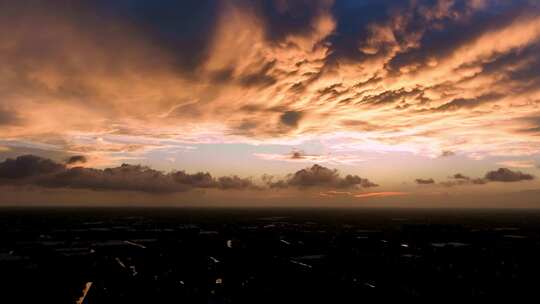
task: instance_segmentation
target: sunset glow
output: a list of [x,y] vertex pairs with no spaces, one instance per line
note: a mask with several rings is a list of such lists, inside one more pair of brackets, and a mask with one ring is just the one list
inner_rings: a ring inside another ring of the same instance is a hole
[[[286,197],[295,204],[304,204],[305,198],[329,191],[351,191],[344,200],[362,202],[361,198],[391,198],[409,205],[437,192],[439,197],[462,195],[488,206],[495,194],[526,196],[526,206],[532,206],[540,186],[537,180],[540,142],[540,7],[537,1],[459,0],[413,1],[344,0],[340,1],[168,1],[159,5],[137,0],[106,1],[0,1],[0,180],[5,193],[24,203],[51,192],[70,197],[71,193],[90,191],[98,198],[106,191],[114,192],[107,201],[120,202],[124,192],[140,191],[157,196],[178,195],[181,202],[214,201],[212,191],[227,192],[247,200],[267,192],[269,197]],[[15,176],[9,171],[30,166],[26,175]],[[40,159],[17,161],[22,155],[34,155]],[[196,172],[209,172],[210,177],[202,177]]]

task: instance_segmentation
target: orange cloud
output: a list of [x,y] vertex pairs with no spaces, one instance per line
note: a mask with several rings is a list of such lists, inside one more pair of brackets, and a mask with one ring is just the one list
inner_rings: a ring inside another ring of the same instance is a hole
[[409,193],[405,192],[371,192],[367,193],[355,194],[354,197],[359,198],[374,198],[385,197],[402,196],[409,195]]
[[[274,28],[257,6],[228,2],[222,5],[210,25],[212,32],[205,36],[205,48],[191,52],[198,62],[189,65],[176,57],[179,50],[158,43],[136,24],[117,18],[96,20],[76,7],[72,11],[55,13],[55,5],[37,5],[27,10],[14,4],[14,11],[0,12],[0,138],[10,141],[24,141],[74,153],[83,153],[93,159],[103,159],[117,152],[137,156],[166,147],[182,148],[197,143],[271,143],[286,144],[317,140],[325,146],[328,155],[304,157],[313,162],[356,162],[353,152],[364,151],[384,153],[403,152],[435,158],[448,151],[478,159],[488,156],[520,156],[540,153],[539,123],[528,118],[539,114],[540,84],[538,80],[540,27],[538,6],[532,4],[520,10],[489,11],[490,1],[469,1],[461,8],[452,1],[440,0],[430,4],[419,0],[388,8],[388,18],[375,19],[348,32],[340,28],[342,15],[336,14],[331,1],[306,2],[300,5],[316,7],[302,25],[303,30]],[[295,8],[284,2],[275,7],[282,13]],[[256,155],[262,159],[281,160],[279,156],[268,153]],[[475,18],[477,12],[485,13],[487,22]],[[102,31],[88,25],[99,23]]]
[[332,190],[330,191],[321,192],[320,191],[319,196],[324,197],[337,197],[341,196],[359,198],[380,198],[384,197],[405,196],[410,194],[407,192],[395,192],[389,191],[377,192],[355,193],[347,191],[338,191]]

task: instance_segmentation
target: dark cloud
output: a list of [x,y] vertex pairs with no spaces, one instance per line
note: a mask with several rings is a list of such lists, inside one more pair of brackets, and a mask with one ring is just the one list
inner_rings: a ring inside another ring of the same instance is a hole
[[219,177],[216,182],[217,187],[221,189],[244,189],[255,188],[255,187],[252,182],[251,179],[247,179],[243,178],[233,175],[234,176],[229,176]]
[[338,91],[344,87],[342,83],[336,83],[318,91],[319,95],[319,97],[322,97],[326,95],[332,95],[332,97],[336,97],[340,95],[341,93],[342,92]]
[[464,175],[460,173],[454,174],[449,181],[445,181],[440,183],[440,185],[448,187],[468,185],[482,185],[486,184],[490,182],[515,182],[531,180],[535,178],[533,175],[511,170],[506,168],[499,168],[498,170],[490,171],[485,174],[484,178],[472,178],[468,176]]
[[302,117],[303,113],[298,111],[285,111],[280,117],[280,121],[284,124],[290,127],[297,127],[298,124]]
[[375,105],[380,105],[399,102],[405,99],[420,95],[422,91],[417,89],[409,91],[402,89],[395,91],[386,91],[380,94],[372,96],[368,96],[362,99],[361,103],[367,103]]
[[471,178],[468,176],[464,175],[460,173],[455,173],[451,178],[451,180],[442,182],[441,181],[440,185],[448,187],[458,186],[469,185],[482,185],[487,183],[488,182],[486,179],[480,178]]
[[291,152],[290,159],[296,159],[294,160],[300,159],[304,159],[305,157],[304,152],[299,150],[295,150]]
[[299,94],[305,91],[306,90],[306,86],[305,84],[301,82],[296,82],[298,83],[294,83],[289,89],[290,92],[293,93]]
[[9,158],[0,163],[0,179],[14,179],[29,178],[61,172],[65,170],[65,166],[57,163],[51,160],[32,155],[24,155],[13,159]]
[[258,71],[250,74],[244,75],[240,77],[240,84],[247,87],[252,87],[261,86],[263,87],[272,85],[276,83],[276,79],[268,74],[270,70],[274,67],[276,61],[271,61],[262,66]]
[[180,184],[185,185],[192,185],[198,188],[210,188],[214,187],[215,183],[214,179],[211,174],[207,172],[205,173],[201,172],[193,174],[189,174],[183,171],[178,171],[171,174],[173,179]]
[[523,173],[519,171],[513,171],[509,169],[505,168],[499,168],[498,170],[489,172],[485,174],[485,179],[489,181],[500,182],[516,182],[521,181],[532,180],[535,178],[532,174]]
[[[420,40],[421,48],[412,48],[395,56],[390,62],[388,67],[395,71],[407,66],[427,66],[430,59],[447,57],[457,49],[466,45],[486,32],[493,31],[507,26],[518,18],[524,18],[523,13],[529,6],[523,1],[517,1],[508,7],[503,7],[494,1],[490,2],[487,9],[473,12],[467,4],[467,1],[457,1],[444,13],[436,18],[438,23],[434,24],[432,18],[427,18],[426,12],[434,7],[440,1],[419,1],[420,5],[416,5],[415,18],[409,22],[403,33],[423,33]],[[425,4],[429,2],[433,3],[433,7]]]
[[[74,2],[69,0],[53,1],[24,0],[20,10],[24,11],[24,7],[32,6],[34,10],[45,13],[54,12],[74,19],[74,23],[82,26],[95,28],[101,25],[100,21],[105,22],[115,20],[134,29],[152,44],[157,45],[167,53],[174,56],[173,66],[177,68],[178,72],[195,72],[206,60],[218,29],[218,23],[226,6],[226,2],[211,0],[184,1],[172,0],[149,1],[143,0],[121,0],[113,1],[103,0]],[[230,4],[254,13],[261,21],[265,34],[265,38],[269,41],[278,43],[283,41],[289,35],[303,35],[308,34],[314,30],[313,23],[324,11],[330,2],[326,0],[271,1],[251,0],[240,0]],[[255,85],[272,83],[273,78],[262,73],[245,76],[240,82],[246,85]]]
[[323,13],[324,9],[328,8],[330,1],[322,0],[306,0],[284,1],[280,0],[276,1],[256,0],[244,1],[245,4],[254,8],[257,14],[263,21],[267,39],[276,42],[280,42],[289,35],[303,35],[308,34],[314,30],[313,26],[314,20]]
[[[540,51],[540,45],[536,44],[532,44],[516,50],[511,51],[496,58],[492,61],[485,64],[483,67],[481,75],[506,74],[507,80],[519,81],[523,81],[522,86],[526,88],[529,86],[537,87],[540,76],[537,71],[540,67],[540,59],[537,55]],[[515,66],[518,68],[508,70],[508,66]]]
[[[101,56],[99,64],[105,64],[104,72],[138,72],[150,69],[165,69],[187,76],[195,77],[195,71],[207,59],[213,40],[219,17],[221,1],[206,0],[192,1],[163,0],[152,2],[141,0],[126,0],[110,1],[106,0],[84,1],[61,0],[55,1],[25,0],[16,2],[0,0],[0,11],[1,25],[5,28],[18,28],[17,32],[9,31],[10,47],[1,51],[10,56],[6,61],[15,63],[20,76],[19,85],[23,85],[22,80],[43,90],[31,77],[22,73],[26,69],[28,73],[43,66],[54,65],[56,71],[62,71],[73,78],[71,82],[65,81],[56,93],[65,96],[80,97],[96,94],[91,87],[80,82],[79,69],[88,74],[88,65],[96,64],[95,52],[104,55],[114,50],[124,56]],[[83,45],[80,50],[74,50],[81,41],[88,44],[88,53],[80,56],[87,58],[83,61],[65,59],[74,57],[73,52],[85,52]]]
[[528,125],[528,127],[520,129],[519,132],[530,133],[536,133],[540,134],[540,116],[530,116],[522,118],[519,121],[524,123]]
[[96,10],[99,15],[103,15],[124,20],[144,33],[155,44],[167,49],[176,56],[176,64],[184,70],[195,70],[205,59],[213,38],[217,23],[220,6],[220,1],[206,0],[188,1],[166,0],[157,1],[133,0],[122,0],[114,1],[100,0],[93,4],[91,9]]
[[474,98],[460,98],[454,99],[449,102],[438,107],[432,110],[437,111],[454,111],[465,108],[466,109],[470,109],[481,105],[489,102],[493,102],[502,97],[504,95],[496,94],[488,94],[484,95]]
[[[188,191],[196,188],[205,189],[221,189],[225,190],[234,189],[261,189],[248,178],[242,178],[235,175],[219,177],[214,177],[209,173],[202,172],[191,174],[181,171],[175,171],[167,173],[155,170],[145,166],[125,164],[117,167],[102,169],[79,167],[70,168],[48,159],[32,155],[25,155],[12,159],[8,159],[0,163],[0,185],[32,185],[50,188],[64,188],[119,191],[138,191],[152,193],[170,193]],[[272,176],[264,175],[263,180],[269,188],[286,188],[290,187],[303,188],[351,188],[360,187],[364,188],[377,187],[378,185],[364,178],[354,175],[348,175],[341,177],[337,170],[333,170],[319,165],[314,165],[309,168],[303,169],[289,175],[283,180],[274,181]]]
[[[399,71],[401,67],[412,66],[420,67],[428,64],[428,59],[445,57],[458,48],[474,39],[483,33],[506,25],[518,16],[518,7],[523,11],[532,6],[526,1],[516,1],[509,5],[501,1],[488,1],[486,9],[479,11],[472,9],[472,1],[463,0],[447,1],[422,0],[414,1],[372,0],[360,0],[356,1],[344,0],[335,2],[332,11],[337,21],[336,33],[329,38],[331,53],[330,60],[343,59],[355,61],[360,61],[384,54],[390,54],[398,44],[402,51],[394,56],[387,66],[390,71]],[[392,29],[395,40],[380,41],[377,46],[376,54],[367,54],[362,51],[362,46],[369,43],[372,37],[369,30],[374,24],[381,26],[390,26],[394,22],[399,23],[399,27]],[[415,39],[419,39],[418,43],[422,48],[409,46]]]
[[145,167],[123,164],[122,166],[114,168],[108,168],[103,170],[88,168],[76,167],[51,176],[43,177],[31,182],[44,187],[61,188],[70,188],[100,190],[138,191],[156,193],[166,193],[190,190],[191,186],[175,182],[171,176]]
[[69,165],[80,163],[85,163],[87,162],[87,158],[83,155],[75,155],[70,157],[64,162]]
[[80,167],[68,168],[51,160],[31,155],[26,155],[12,159],[8,159],[0,164],[0,184],[33,185],[52,188],[68,188],[102,190],[137,191],[156,193],[170,193],[186,191],[196,188],[237,189],[253,189],[257,188],[250,179],[241,178],[237,176],[230,176],[215,178],[208,173],[201,173],[190,174],[180,171],[165,173],[144,166],[125,164],[118,167],[102,169],[86,168]]
[[419,178],[415,180],[416,183],[422,185],[433,184],[435,183],[434,179],[431,178],[427,179],[423,179]]
[[470,179],[471,184],[476,185],[482,185],[487,183],[487,181],[485,179],[481,178]]
[[366,55],[359,51],[358,46],[362,42],[367,40],[368,36],[367,28],[369,24],[373,23],[379,20],[386,20],[390,17],[389,10],[390,6],[396,5],[396,2],[384,0],[380,1],[375,0],[359,1],[336,1],[332,9],[333,14],[336,18],[337,24],[335,34],[327,39],[330,44],[331,52],[329,59],[333,62],[338,59],[359,60],[365,59]]
[[446,150],[447,151],[442,151],[441,156],[442,157],[448,157],[455,156],[455,152]]
[[314,165],[313,167],[307,169],[303,169],[294,173],[288,181],[289,185],[304,187],[325,185],[330,184],[335,184],[335,182],[339,180],[338,174],[336,170],[332,170],[318,165]]
[[453,178],[456,179],[466,180],[470,180],[470,177],[464,175],[460,173],[458,173],[454,175]]
[[300,160],[313,159],[318,157],[321,155],[311,154],[306,154],[305,151],[301,150],[294,149],[287,155],[286,156],[287,159],[294,160]]
[[267,176],[263,177],[270,188],[285,188],[289,187],[308,188],[346,188],[363,187],[361,188],[377,187],[378,185],[364,178],[362,178],[356,175],[346,175],[345,177],[341,177],[338,171],[334,169],[334,170],[315,164],[312,167],[300,170],[292,174],[288,175],[286,179],[282,180],[274,181],[272,177]]

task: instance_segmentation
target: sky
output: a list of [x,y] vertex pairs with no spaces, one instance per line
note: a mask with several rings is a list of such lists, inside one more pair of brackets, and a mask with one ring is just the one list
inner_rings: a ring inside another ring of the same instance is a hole
[[540,106],[540,2],[533,0],[265,0],[195,1],[91,0],[0,0],[0,205],[87,204],[112,205],[247,206],[382,206],[540,208]]

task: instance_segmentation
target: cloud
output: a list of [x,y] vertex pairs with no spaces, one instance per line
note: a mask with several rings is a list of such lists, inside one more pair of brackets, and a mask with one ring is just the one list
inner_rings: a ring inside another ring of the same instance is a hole
[[498,170],[488,171],[483,178],[471,178],[460,173],[453,175],[449,181],[445,181],[440,183],[440,185],[448,187],[470,185],[483,185],[492,182],[512,182],[529,181],[535,179],[535,176],[525,173],[518,171],[513,171],[507,168],[499,168]]
[[410,194],[406,192],[393,192],[389,191],[387,192],[372,192],[356,194],[355,193],[354,197],[359,198],[373,198],[386,197],[405,196]]
[[462,109],[469,109],[474,108],[488,102],[493,102],[502,97],[502,95],[496,94],[488,94],[486,95],[479,96],[475,98],[460,98],[454,99],[444,104],[437,107],[432,111],[454,111]]
[[31,155],[25,155],[12,159],[8,159],[0,164],[0,183],[6,185],[33,185],[51,188],[65,188],[118,191],[137,191],[153,193],[170,193],[188,191],[196,188],[233,189],[253,189],[257,188],[250,179],[241,178],[237,176],[227,176],[215,178],[208,173],[201,173],[189,174],[182,171],[176,171],[165,173],[143,166],[137,165],[123,164],[119,167],[100,169],[77,167],[68,168],[64,165],[51,160]]
[[358,155],[348,154],[327,154],[323,155],[311,154],[307,154],[301,150],[293,150],[287,154],[255,153],[254,155],[258,158],[265,160],[293,162],[321,163],[346,164],[352,164],[364,162],[368,160],[367,158]]
[[244,189],[255,188],[254,184],[252,183],[251,179],[247,179],[236,176],[226,176],[222,177],[217,178],[217,187],[221,189]]
[[292,159],[303,159],[306,157],[304,156],[302,151],[293,151],[291,156],[289,157]]
[[268,186],[271,188],[286,188],[290,187],[305,188],[337,188],[341,189],[354,188],[364,188],[377,187],[378,185],[364,178],[362,178],[356,175],[346,175],[345,177],[341,177],[338,171],[334,169],[334,170],[316,164],[311,167],[303,169],[288,175],[285,179],[274,181],[272,176],[266,176],[263,178]]
[[500,182],[516,182],[523,181],[532,180],[535,178],[532,174],[523,173],[519,171],[513,171],[509,169],[505,168],[500,168],[494,171],[490,171],[485,175],[485,179],[489,181]]
[[454,179],[466,180],[470,180],[470,177],[464,175],[460,173],[458,173],[454,175],[453,176]]
[[460,186],[469,185],[483,185],[487,183],[488,182],[486,179],[482,178],[471,178],[468,176],[464,175],[460,173],[455,173],[450,179],[452,180],[440,182],[440,185],[448,187]]
[[301,112],[293,111],[286,111],[288,112],[283,113],[280,117],[281,122],[286,125],[292,127],[297,127],[297,126],[299,122],[302,117],[302,113]]
[[435,183],[434,179],[431,178],[427,179],[423,179],[419,178],[415,180],[416,183],[420,185],[424,185],[433,184]]
[[[118,19],[128,19],[135,30],[152,42],[166,49],[166,53],[173,54],[171,63],[181,71],[193,72],[203,63],[210,50],[213,36],[215,32],[219,16],[220,5],[214,1],[209,0],[193,1],[168,1],[157,3],[150,3],[142,1],[133,1],[129,0],[112,3],[108,1],[95,1],[94,5],[89,5],[77,8],[74,14],[79,16],[82,9],[87,9],[90,13],[101,13],[101,16]],[[62,10],[61,4],[51,7]],[[201,18],[193,18],[193,16],[204,16]],[[95,23],[98,20],[90,20]],[[172,32],[171,29],[179,29]]]
[[85,163],[88,161],[86,157],[83,155],[72,155],[74,156],[70,156],[67,160],[66,158],[66,164],[71,165],[81,163]]
[[[249,178],[243,178],[235,175],[216,177],[207,172],[200,172],[192,174],[181,171],[174,171],[166,173],[139,165],[123,164],[117,167],[99,169],[76,166],[71,166],[78,163],[68,162],[69,167],[46,158],[30,155],[23,155],[13,159],[9,158],[0,163],[0,185],[32,185],[50,188],[63,188],[120,191],[138,191],[152,193],[168,193],[181,192],[198,189],[245,190],[243,189],[262,190],[263,188],[257,185]],[[365,188],[377,187],[378,185],[364,178],[354,175],[348,175],[341,177],[337,170],[332,170],[319,165],[314,165],[309,168],[303,169],[289,175],[284,179],[274,181],[273,177],[267,175],[263,177],[264,184],[271,188],[286,188],[293,187],[301,189],[318,188],[324,189],[329,188],[342,189]],[[80,157],[75,159],[80,162]]]
[[345,191],[329,190],[330,191],[320,192],[319,194],[320,196],[324,197],[328,197],[345,196],[352,196],[353,194],[353,193],[349,191]]
[[5,161],[0,163],[0,178],[7,179],[18,179],[29,178],[58,173],[65,170],[65,166],[61,164],[56,163],[49,159],[40,158],[40,157],[32,155],[25,155],[17,157],[16,159],[6,159]]
[[455,156],[455,152],[446,150],[444,151],[442,151],[441,156],[442,157],[448,157]]
[[[408,0],[404,1],[168,1],[158,4],[146,1],[46,1],[28,0],[24,1],[0,1],[0,104],[0,137],[40,145],[48,144],[69,154],[85,154],[91,159],[98,154],[112,155],[120,150],[132,156],[149,147],[138,144],[149,138],[156,139],[154,149],[165,146],[164,138],[186,143],[283,143],[339,137],[341,143],[324,147],[331,153],[347,148],[350,155],[357,151],[382,152],[396,151],[437,158],[447,150],[477,157],[531,155],[540,152],[539,124],[528,118],[538,116],[539,89],[540,9],[535,1]],[[123,145],[88,144],[87,137],[100,138],[124,137]]]
[[329,190],[331,191],[320,192],[319,195],[323,197],[328,197],[332,198],[336,197],[343,196],[358,198],[364,199],[365,198],[382,198],[386,197],[405,196],[410,194],[406,192],[393,191],[375,192],[355,193],[348,191],[343,191]]

